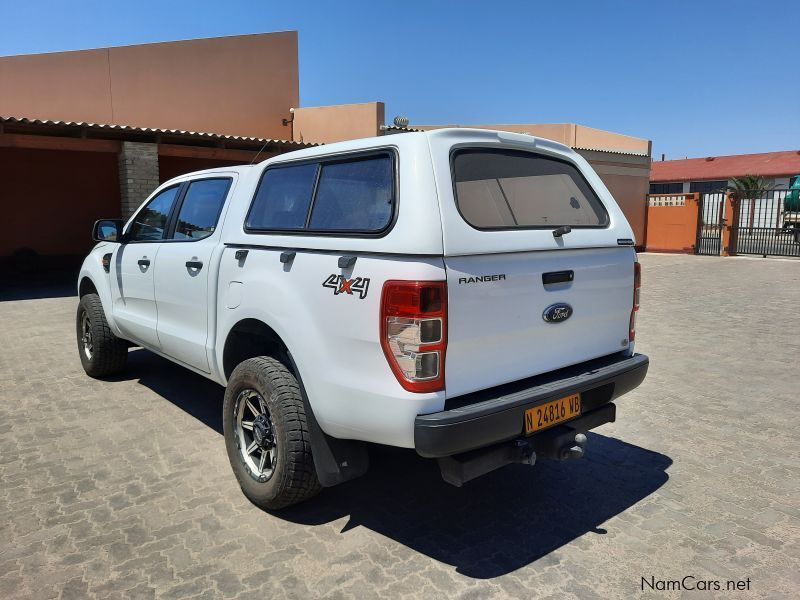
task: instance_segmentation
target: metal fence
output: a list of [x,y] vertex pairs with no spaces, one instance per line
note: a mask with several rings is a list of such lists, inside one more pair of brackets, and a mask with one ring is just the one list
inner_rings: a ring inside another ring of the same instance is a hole
[[760,190],[742,193],[735,201],[737,217],[732,224],[731,238],[730,242],[732,253],[768,256],[791,256],[800,257],[800,211],[796,200],[788,190]]
[[721,241],[725,215],[725,192],[702,194],[699,203],[699,218],[696,254],[720,256],[721,250]]

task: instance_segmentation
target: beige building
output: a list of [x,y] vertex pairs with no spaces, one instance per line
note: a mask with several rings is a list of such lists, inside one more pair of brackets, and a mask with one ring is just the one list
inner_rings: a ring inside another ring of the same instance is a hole
[[252,137],[284,139],[290,134],[283,121],[289,117],[289,108],[299,105],[297,31],[248,35],[19,56],[0,57],[0,115],[8,117],[121,125],[143,128],[169,129]]
[[[259,160],[311,144],[397,133],[400,129],[386,125],[383,102],[315,107],[299,107],[298,32],[283,32],[18,56],[0,57],[0,200],[6,209],[7,227],[0,243],[0,265],[73,265],[91,245],[89,230],[95,218],[127,216],[159,183],[187,171]],[[640,241],[644,233],[645,198],[650,174],[650,143],[646,140],[572,124],[529,124],[525,125],[483,125],[478,127],[525,132],[563,142],[583,154],[598,172],[622,206]],[[416,126],[419,130],[442,126]]]
[[[589,162],[612,193],[627,217],[634,231],[638,245],[643,244],[645,230],[646,200],[649,183],[651,159],[651,141],[643,139],[575,124],[515,124],[469,125],[474,128],[509,131],[528,134],[554,140],[573,148]],[[413,129],[422,130],[437,129],[447,127],[467,127],[464,125],[414,125]],[[405,129],[389,127],[388,131]]]

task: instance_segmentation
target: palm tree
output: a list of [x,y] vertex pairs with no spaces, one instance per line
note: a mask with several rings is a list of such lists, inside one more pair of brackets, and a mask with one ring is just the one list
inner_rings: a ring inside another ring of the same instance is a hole
[[758,192],[774,187],[766,182],[763,177],[755,175],[746,175],[731,179],[731,183],[725,189],[731,192],[736,198],[753,199],[759,195]]
[[[775,186],[767,183],[763,177],[755,175],[743,175],[745,176],[732,178],[730,184],[726,188],[737,201],[743,200],[749,200],[749,219],[748,228],[751,232],[754,225],[755,207],[756,199],[760,197],[762,192],[770,189]],[[741,206],[738,201],[735,206]]]

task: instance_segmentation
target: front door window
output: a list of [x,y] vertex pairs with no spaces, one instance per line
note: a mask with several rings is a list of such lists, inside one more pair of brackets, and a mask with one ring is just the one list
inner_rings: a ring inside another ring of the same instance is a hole
[[159,241],[164,239],[170,213],[178,193],[180,186],[174,186],[161,192],[151,199],[137,214],[130,227],[127,241]]

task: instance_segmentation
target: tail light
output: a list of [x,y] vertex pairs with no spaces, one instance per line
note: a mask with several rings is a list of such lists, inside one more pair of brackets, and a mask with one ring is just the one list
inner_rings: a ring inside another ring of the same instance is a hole
[[431,392],[444,390],[444,375],[447,334],[447,290],[445,281],[387,281],[382,290],[380,335],[382,348],[393,372],[402,387],[411,392]]
[[635,340],[636,316],[639,309],[641,280],[641,267],[639,262],[635,262],[634,265],[633,303],[630,317],[629,332],[629,341],[632,342]]

